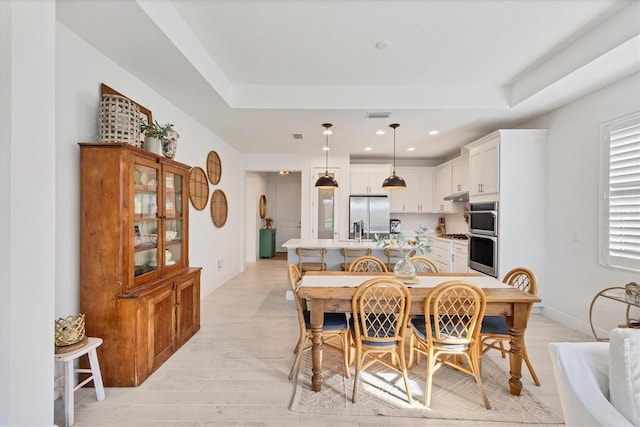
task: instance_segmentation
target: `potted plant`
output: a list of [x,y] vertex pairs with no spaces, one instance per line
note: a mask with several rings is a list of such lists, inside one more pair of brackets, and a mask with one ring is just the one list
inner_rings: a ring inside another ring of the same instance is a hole
[[170,123],[164,125],[160,125],[157,120],[151,123],[144,123],[140,125],[141,132],[145,137],[143,148],[156,154],[162,155],[162,149],[163,145],[162,143],[166,138],[174,125]]

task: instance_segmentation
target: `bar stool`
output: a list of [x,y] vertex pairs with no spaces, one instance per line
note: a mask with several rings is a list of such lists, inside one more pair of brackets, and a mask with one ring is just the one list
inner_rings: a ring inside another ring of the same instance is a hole
[[[104,341],[100,338],[89,337],[86,344],[74,350],[68,352],[55,354],[54,356],[55,362],[60,362],[64,363],[64,374],[54,380],[56,382],[64,378],[64,384],[65,426],[69,427],[74,424],[74,392],[93,379],[97,400],[101,401],[105,398],[105,394],[99,365],[96,350]],[[74,361],[87,353],[90,365],[90,369],[74,369]],[[91,375],[79,384],[74,386],[74,373],[90,373]]]

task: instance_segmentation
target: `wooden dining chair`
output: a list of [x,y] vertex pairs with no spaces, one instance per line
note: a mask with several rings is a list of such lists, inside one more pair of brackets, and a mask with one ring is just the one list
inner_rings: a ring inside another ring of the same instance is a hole
[[409,258],[414,265],[418,273],[422,272],[433,273],[438,273],[439,270],[435,262],[425,257],[421,256],[414,256]]
[[360,373],[375,363],[379,363],[399,373],[403,376],[406,391],[409,403],[413,403],[405,360],[405,340],[407,324],[411,301],[410,293],[407,287],[400,281],[391,277],[383,277],[367,280],[359,285],[352,298],[352,316],[350,320],[351,337],[355,347],[356,365],[352,401],[356,402]]
[[362,256],[357,258],[351,263],[348,272],[387,272],[388,270],[384,262],[377,258],[372,256]]
[[[387,265],[388,271],[393,271],[395,264],[403,258],[402,250],[395,248],[385,248],[384,252],[387,258]],[[409,255],[410,256],[416,255],[413,249]]]
[[[485,316],[480,333],[482,345],[481,355],[492,349],[500,350],[503,358],[507,357],[504,343],[510,341],[509,328],[504,315],[498,316]],[[508,272],[503,279],[503,282],[532,295],[537,295],[538,284],[534,273],[530,269],[519,267],[521,268],[515,268]],[[535,384],[540,387],[540,382],[533,368],[527,352],[524,336],[522,337],[522,356],[532,377]],[[531,313],[533,305],[530,304],[527,314],[527,322]]]
[[326,266],[325,259],[327,250],[324,248],[306,248],[298,247],[296,251],[298,258],[298,268],[303,275],[307,271],[326,271]]
[[[480,376],[480,340],[479,333],[486,306],[486,296],[480,287],[468,282],[455,280],[438,284],[426,297],[424,305],[424,318],[415,318],[410,321],[410,325],[414,332],[410,341],[412,347],[426,356],[427,364],[427,373],[424,405],[429,407],[432,393],[433,375],[441,367],[445,365],[449,366],[474,377],[486,408],[491,410],[491,407]],[[464,358],[466,364],[460,363],[460,357]]]
[[[306,301],[299,296],[298,291],[301,281],[301,274],[298,268],[295,264],[290,264],[288,268],[288,274],[290,287],[293,293],[297,311],[299,327],[299,338],[294,349],[295,357],[288,379],[291,380],[298,369],[301,358],[303,353],[311,348],[312,334],[310,320],[310,313],[307,309],[306,305]],[[350,345],[349,340],[349,329],[346,313],[325,313],[323,330],[322,334],[323,346],[334,349],[343,353],[344,367],[344,375],[350,379],[349,360]],[[336,345],[335,341],[340,341],[340,346]]]
[[361,256],[370,256],[372,252],[370,248],[341,248],[340,252],[344,259],[344,261],[341,265],[341,271],[349,271],[349,266],[352,261],[357,258]]

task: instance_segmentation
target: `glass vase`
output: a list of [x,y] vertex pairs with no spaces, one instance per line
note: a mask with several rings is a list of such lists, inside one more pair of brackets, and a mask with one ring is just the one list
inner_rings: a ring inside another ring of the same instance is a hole
[[394,265],[394,276],[398,279],[404,281],[413,280],[416,276],[416,269],[412,262],[410,261],[409,256],[411,250],[401,250],[402,254],[402,259]]

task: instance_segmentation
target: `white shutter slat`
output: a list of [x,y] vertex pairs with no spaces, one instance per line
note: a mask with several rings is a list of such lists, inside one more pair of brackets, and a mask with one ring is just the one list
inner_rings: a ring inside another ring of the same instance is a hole
[[605,129],[605,136],[608,148],[605,154],[608,158],[607,167],[608,167],[606,191],[607,208],[604,213],[606,228],[606,251],[605,262],[609,265],[627,268],[640,269],[640,114],[635,114],[624,119],[609,124]]

